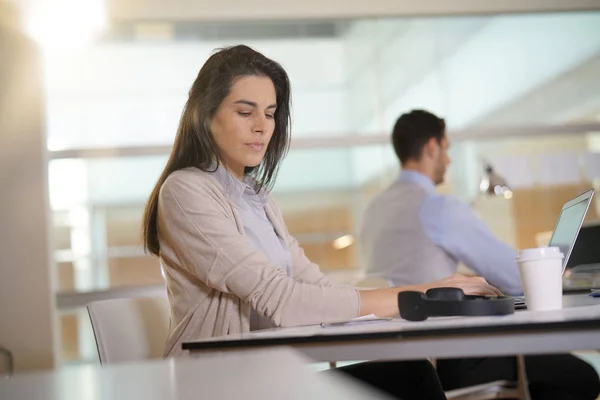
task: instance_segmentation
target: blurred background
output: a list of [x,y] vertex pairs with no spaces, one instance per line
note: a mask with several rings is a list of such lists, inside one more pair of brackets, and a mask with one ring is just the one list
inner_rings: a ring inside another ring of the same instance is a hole
[[[273,193],[284,212],[286,222],[310,258],[337,281],[354,284],[365,275],[360,252],[354,242],[363,211],[370,199],[397,177],[399,169],[389,138],[396,117],[413,108],[424,108],[446,119],[453,161],[441,190],[467,201],[498,236],[516,248],[536,246],[536,235],[552,229],[563,201],[599,184],[600,172],[600,11],[577,9],[578,2],[557,8],[540,6],[535,11],[499,2],[496,10],[474,5],[430,7],[431,1],[400,12],[387,12],[390,2],[367,4],[316,4],[262,7],[263,0],[250,5],[236,1],[205,8],[207,1],[174,1],[30,0],[16,3],[26,32],[41,48],[47,147],[54,287],[61,363],[95,361],[96,347],[84,306],[91,300],[126,295],[142,295],[164,290],[159,262],[143,253],[140,237],[140,222],[144,204],[168,156],[187,93],[200,67],[215,48],[244,42],[281,63],[291,76],[293,99],[292,149],[284,162]],[[497,194],[484,191],[487,165],[505,179],[510,190]],[[597,218],[597,200],[587,217]]]

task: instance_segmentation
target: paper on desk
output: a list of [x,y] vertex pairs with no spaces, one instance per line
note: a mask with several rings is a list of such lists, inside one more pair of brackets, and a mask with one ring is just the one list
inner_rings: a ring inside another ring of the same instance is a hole
[[370,314],[365,316],[355,318],[351,320],[350,321],[350,322],[359,321],[378,320],[388,320],[392,318],[386,318],[378,317],[374,314]]
[[321,324],[322,327],[341,326],[347,326],[358,325],[364,323],[383,321],[388,321],[393,318],[379,317],[373,314],[370,314],[365,316],[355,318],[350,320],[346,322],[335,323],[325,324]]

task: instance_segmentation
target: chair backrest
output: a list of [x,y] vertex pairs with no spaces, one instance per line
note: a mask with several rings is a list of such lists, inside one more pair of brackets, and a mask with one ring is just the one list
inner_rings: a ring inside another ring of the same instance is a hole
[[151,297],[147,298],[129,298],[105,300],[90,303],[87,307],[95,337],[101,364],[144,360],[162,357],[168,332],[170,308],[167,299],[163,297]]
[[3,363],[4,367],[3,369],[0,369],[0,374],[8,376],[12,375],[13,373],[14,368],[13,363],[13,356],[11,352],[7,349],[2,346],[0,346],[0,355],[3,359]]

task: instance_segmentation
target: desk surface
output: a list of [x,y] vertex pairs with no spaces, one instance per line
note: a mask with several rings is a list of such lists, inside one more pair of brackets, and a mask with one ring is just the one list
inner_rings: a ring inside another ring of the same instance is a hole
[[[329,327],[313,326],[272,329],[184,343],[183,348],[193,352],[289,345],[303,351],[307,356],[321,361],[373,359],[405,359],[430,357],[475,356],[541,353],[596,349],[600,349],[600,299],[581,294],[565,296],[563,310],[542,312],[520,311],[508,316],[431,318],[422,322],[409,322],[401,319],[344,326]],[[397,351],[389,351],[394,346]]]
[[136,400],[241,399],[249,400],[260,399],[306,399],[319,398],[342,399],[384,399],[388,398],[342,376],[318,374],[308,367],[308,360],[289,350],[281,349],[272,349],[267,351],[234,353],[199,358],[191,357],[153,361],[144,363],[105,366],[93,365],[67,367],[51,372],[23,374],[0,380],[0,400]]

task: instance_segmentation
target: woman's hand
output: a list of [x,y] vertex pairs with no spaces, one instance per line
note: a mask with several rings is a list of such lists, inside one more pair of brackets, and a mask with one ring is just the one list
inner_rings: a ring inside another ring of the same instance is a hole
[[502,294],[498,289],[488,284],[484,278],[478,277],[468,277],[460,274],[456,274],[451,277],[427,284],[395,287],[391,288],[370,290],[360,290],[361,303],[360,316],[372,314],[379,316],[393,316],[398,315],[398,293],[404,291],[416,291],[425,292],[429,289],[443,287],[453,287],[462,289],[466,295],[482,295],[501,296]]
[[462,289],[466,295],[484,295],[501,296],[503,295],[501,291],[488,283],[483,277],[468,277],[460,274],[456,274],[452,276],[429,284],[423,285],[426,289],[445,287],[453,287]]

